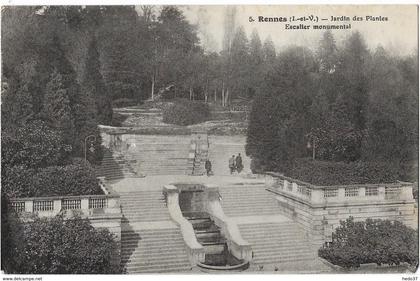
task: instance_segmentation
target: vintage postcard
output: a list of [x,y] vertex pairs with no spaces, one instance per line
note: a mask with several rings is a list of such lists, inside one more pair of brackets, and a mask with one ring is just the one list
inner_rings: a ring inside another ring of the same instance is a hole
[[19,276],[29,274],[39,281],[46,274],[258,274],[329,274],[404,273],[403,280],[415,281],[418,264],[418,196],[419,114],[418,5],[235,5],[217,6],[195,5],[98,5],[94,6],[1,6],[1,267],[3,280],[22,280]]

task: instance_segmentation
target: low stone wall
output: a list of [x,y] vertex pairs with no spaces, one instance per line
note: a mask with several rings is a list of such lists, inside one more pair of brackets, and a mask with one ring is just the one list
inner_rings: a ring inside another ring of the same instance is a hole
[[368,218],[377,219],[381,219],[398,220],[413,228],[417,228],[415,217],[415,201],[412,194],[412,184],[402,182],[391,184],[332,186],[317,186],[304,182],[286,177],[282,175],[274,173],[266,173],[266,185],[267,189],[275,194],[278,201],[281,212],[301,224],[311,237],[311,239],[316,246],[331,241],[332,232],[340,225],[340,220],[344,220],[351,216],[357,221],[363,221]]
[[163,188],[164,193],[166,196],[166,200],[169,213],[172,219],[180,228],[186,247],[191,265],[195,266],[200,262],[204,262],[205,256],[204,247],[198,242],[192,225],[187,219],[183,217],[179,204],[179,190],[176,186],[172,185],[165,185]]

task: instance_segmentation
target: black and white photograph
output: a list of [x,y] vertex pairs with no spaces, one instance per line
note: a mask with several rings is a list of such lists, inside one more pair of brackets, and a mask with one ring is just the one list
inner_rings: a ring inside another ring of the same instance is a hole
[[416,281],[419,258],[418,208],[419,156],[419,108],[418,5],[141,5],[133,5],[1,5],[1,277],[5,280],[23,280],[18,276],[32,276],[34,281],[69,275],[84,279],[79,274],[137,275],[139,279],[147,275],[202,275],[230,274],[259,277],[311,274],[310,278],[327,275],[378,274],[397,274],[393,280]]

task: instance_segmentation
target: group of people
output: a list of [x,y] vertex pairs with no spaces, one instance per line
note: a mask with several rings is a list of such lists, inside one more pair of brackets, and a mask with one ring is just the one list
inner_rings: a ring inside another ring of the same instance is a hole
[[241,154],[239,152],[238,156],[232,155],[231,159],[230,157],[229,160],[229,165],[230,173],[232,174],[236,171],[240,174],[244,167],[243,166]]
[[[236,171],[239,173],[241,173],[244,167],[242,162],[242,158],[240,153],[239,152],[238,156],[233,155],[231,156],[233,157],[229,158],[228,166],[229,164],[230,173],[232,174]],[[212,165],[209,159],[207,159],[205,163],[205,167],[207,175],[208,176],[212,175],[213,174],[212,169]]]

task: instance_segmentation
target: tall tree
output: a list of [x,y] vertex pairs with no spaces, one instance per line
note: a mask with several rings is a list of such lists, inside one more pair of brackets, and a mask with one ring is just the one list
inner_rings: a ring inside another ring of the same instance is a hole
[[99,54],[97,48],[96,40],[94,36],[89,46],[86,62],[85,72],[84,77],[82,84],[82,88],[87,94],[94,98],[96,105],[96,113],[98,122],[101,124],[110,125],[112,118],[112,113],[111,98],[104,83],[103,78],[100,72],[100,67]]
[[248,76],[250,70],[249,65],[249,45],[247,37],[243,27],[241,25],[237,30],[233,39],[231,49],[231,79],[229,87],[230,91],[226,98],[229,103],[232,98],[240,96],[246,96],[248,93],[248,87],[249,83]]
[[248,83],[247,92],[247,97],[252,98],[255,94],[260,83],[262,81],[265,74],[264,71],[264,55],[260,38],[258,33],[255,28],[251,34],[251,37],[249,45],[249,64],[247,68],[248,71],[247,76]]
[[72,110],[70,104],[70,100],[68,91],[63,84],[62,79],[62,75],[55,70],[52,74],[50,80],[46,86],[46,92],[44,98],[43,114],[48,121],[50,125],[54,128],[59,131],[64,138],[66,142],[70,144],[73,140],[74,136],[74,123],[72,114]]
[[273,42],[270,36],[266,38],[263,45],[263,58],[265,62],[273,62],[276,57],[276,50]]
[[340,64],[337,70],[340,76],[338,79],[342,80],[338,104],[344,110],[342,112],[355,127],[360,130],[364,129],[365,125],[365,118],[368,95],[368,82],[366,73],[369,59],[369,53],[367,49],[366,44],[360,32],[354,32],[346,41],[343,49],[340,55]]
[[255,98],[253,103],[247,135],[246,152],[252,157],[254,170],[261,170],[277,169],[285,165],[294,158],[304,156],[306,144],[305,136],[310,130],[307,120],[310,120],[310,109],[312,91],[314,87],[313,74],[315,70],[315,60],[310,50],[299,47],[294,47],[286,50],[279,55],[272,70],[268,74],[259,93]]

